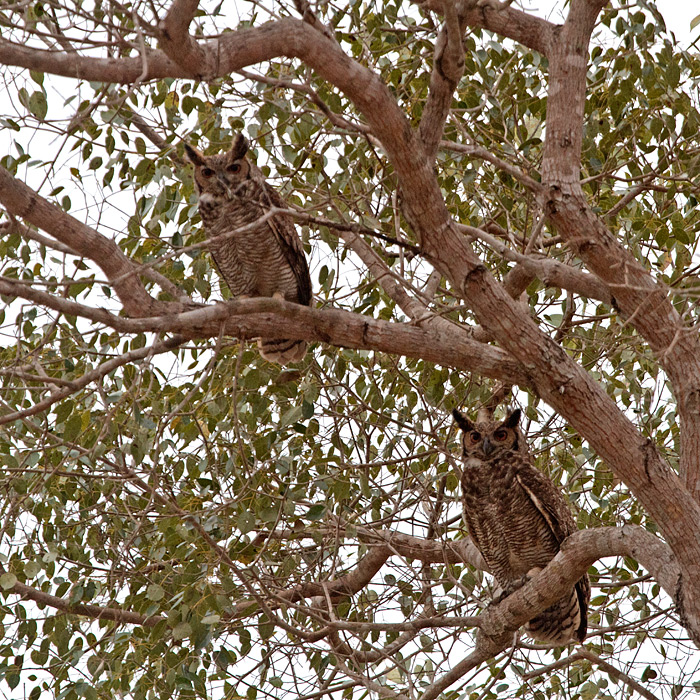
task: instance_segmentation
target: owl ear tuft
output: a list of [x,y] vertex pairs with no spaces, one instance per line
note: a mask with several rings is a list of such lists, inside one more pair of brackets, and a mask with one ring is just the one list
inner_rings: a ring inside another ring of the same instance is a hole
[[249,149],[249,142],[242,133],[238,133],[234,138],[229,152],[231,160],[238,160],[244,157]]
[[511,429],[517,427],[521,416],[521,409],[516,409],[510,412],[509,412],[506,418],[503,422],[504,426]]
[[452,409],[452,415],[455,422],[461,430],[465,432],[473,430],[475,426],[469,419],[466,415],[462,414],[458,409]]
[[204,164],[204,155],[198,150],[186,142],[185,141],[184,146],[185,154],[188,160],[192,163],[200,166]]

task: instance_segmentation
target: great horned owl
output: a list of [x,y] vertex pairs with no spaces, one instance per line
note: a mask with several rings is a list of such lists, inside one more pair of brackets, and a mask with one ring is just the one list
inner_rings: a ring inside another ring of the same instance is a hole
[[[308,265],[291,217],[278,213],[266,216],[271,208],[287,208],[284,200],[265,180],[258,168],[245,157],[250,144],[241,133],[234,137],[231,148],[225,153],[207,156],[185,143],[186,156],[194,164],[194,180],[199,199],[198,206],[204,227],[209,237],[219,237],[209,242],[209,249],[224,280],[234,295],[244,297],[278,297],[307,306],[311,304],[312,294]],[[282,364],[302,360],[308,344],[302,340],[262,338],[257,341],[261,355],[268,360]]]
[[[464,514],[469,533],[499,585],[507,595],[523,583],[525,576],[543,569],[557,553],[563,540],[577,529],[565,497],[550,479],[533,466],[527,443],[519,428],[520,410],[512,411],[503,422],[473,422],[455,409],[452,416],[462,431],[462,450],[464,466],[461,480]],[[587,627],[587,610],[590,597],[590,582],[586,574],[566,596],[527,623],[525,629],[533,639],[558,645],[585,639]]]

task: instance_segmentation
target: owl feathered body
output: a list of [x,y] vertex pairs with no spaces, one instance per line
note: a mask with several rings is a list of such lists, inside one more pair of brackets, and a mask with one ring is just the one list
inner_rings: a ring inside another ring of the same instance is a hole
[[[312,299],[311,283],[307,261],[291,217],[282,213],[268,214],[272,208],[287,208],[284,200],[265,180],[262,174],[246,157],[248,142],[240,133],[234,139],[231,149],[226,153],[206,156],[186,143],[185,148],[188,159],[195,165],[194,179],[199,199],[198,206],[203,225],[210,239],[209,248],[218,270],[233,294],[240,297],[280,296],[286,300],[309,306]],[[300,340],[263,338],[258,340],[259,353],[266,359],[282,364],[302,360],[307,348],[307,341]]]
[[[484,422],[474,423],[457,411],[452,416],[463,431],[462,438],[464,465],[461,483],[465,519],[469,533],[499,585],[508,593],[521,585],[525,576],[543,569],[559,551],[561,543],[577,529],[566,499],[550,479],[534,467],[525,438],[517,427],[520,411],[513,412],[502,422]],[[526,624],[525,629],[535,640],[555,644],[565,644],[575,640],[583,641],[587,628],[587,610],[590,597],[590,582],[586,574],[568,594]]]

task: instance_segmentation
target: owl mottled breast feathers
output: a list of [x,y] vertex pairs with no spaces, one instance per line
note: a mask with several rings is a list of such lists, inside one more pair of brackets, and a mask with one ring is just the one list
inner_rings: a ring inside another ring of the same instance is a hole
[[[534,467],[525,438],[518,428],[520,410],[510,413],[503,422],[473,422],[456,410],[452,413],[462,432],[464,466],[461,483],[465,519],[469,533],[497,581],[509,593],[529,574],[543,569],[559,550],[561,543],[577,529],[566,499],[550,479]],[[525,627],[529,635],[540,641],[556,644],[565,644],[573,640],[584,641],[587,627],[587,611],[590,589],[589,577],[583,576],[569,594],[534,618]]]
[[[209,249],[221,275],[234,295],[244,297],[278,297],[307,306],[312,302],[311,280],[305,255],[291,216],[280,212],[270,214],[271,209],[287,209],[286,205],[280,194],[266,182],[261,172],[246,156],[249,145],[243,134],[237,134],[228,152],[207,156],[185,143],[186,157],[193,163],[195,185],[199,199],[198,205],[203,224],[209,237]],[[263,338],[257,341],[262,356],[281,365],[303,359],[307,346],[306,341],[300,340]]]

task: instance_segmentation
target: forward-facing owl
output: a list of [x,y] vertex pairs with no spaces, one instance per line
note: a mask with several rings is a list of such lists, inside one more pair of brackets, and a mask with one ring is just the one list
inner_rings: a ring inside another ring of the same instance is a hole
[[[565,497],[549,478],[535,468],[525,439],[518,427],[520,410],[512,411],[503,422],[473,422],[455,409],[452,416],[462,431],[462,450],[464,466],[461,480],[464,514],[469,533],[499,585],[509,594],[524,582],[524,576],[542,570],[559,550],[562,542],[577,529]],[[566,596],[527,623],[525,629],[532,638],[546,643],[565,644],[575,640],[584,641],[587,628],[587,610],[590,597],[590,582],[586,574]]]
[[[311,304],[312,295],[309,271],[302,245],[290,216],[278,213],[269,216],[271,208],[287,208],[283,199],[265,180],[261,172],[246,156],[250,144],[241,133],[234,137],[231,148],[225,153],[207,156],[188,144],[184,147],[187,157],[194,164],[194,180],[199,199],[198,207],[205,230],[210,238],[209,249],[220,273],[233,294],[240,297],[278,297],[307,306]],[[302,360],[308,344],[302,340],[262,338],[257,341],[261,355],[268,360],[282,364]]]

